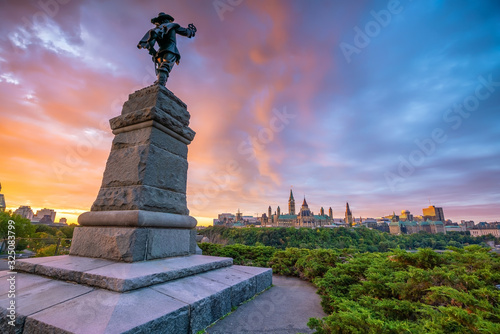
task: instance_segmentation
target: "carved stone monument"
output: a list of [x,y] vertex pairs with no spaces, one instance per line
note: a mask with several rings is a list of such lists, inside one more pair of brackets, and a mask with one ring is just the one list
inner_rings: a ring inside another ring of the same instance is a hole
[[82,214],[79,218],[80,227],[76,228],[70,253],[72,255],[95,257],[130,262],[190,254],[196,253],[195,229],[196,220],[190,216],[186,201],[186,189],[188,164],[187,160],[188,144],[193,140],[195,132],[189,128],[189,115],[186,105],[165,87],[160,85],[154,85],[133,93],[125,103],[121,115],[110,120],[111,128],[115,134],[100,190],[90,212]]
[[[187,146],[196,135],[189,127],[189,115],[185,104],[162,85],[153,85],[133,93],[125,103],[121,115],[109,121],[115,135],[99,192],[91,210],[79,216],[80,227],[76,227],[69,255],[21,260],[16,262],[15,272],[0,271],[0,332],[31,333],[116,333],[131,332],[154,333],[196,333],[231,311],[231,309],[272,285],[272,269],[235,266],[231,258],[207,256],[196,254],[195,228],[196,220],[190,216],[186,203],[187,159]],[[9,317],[10,300],[7,293],[11,287],[6,279],[14,274],[16,282],[16,307],[14,320]],[[15,326],[10,326],[9,321],[14,321]]]

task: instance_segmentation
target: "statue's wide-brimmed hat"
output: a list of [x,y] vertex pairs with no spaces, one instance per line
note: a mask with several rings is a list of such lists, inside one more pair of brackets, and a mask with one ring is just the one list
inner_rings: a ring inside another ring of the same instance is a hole
[[156,18],[151,19],[151,23],[155,24],[156,23],[160,23],[166,20],[170,21],[174,21],[174,18],[170,15],[167,14],[163,12],[160,12]]

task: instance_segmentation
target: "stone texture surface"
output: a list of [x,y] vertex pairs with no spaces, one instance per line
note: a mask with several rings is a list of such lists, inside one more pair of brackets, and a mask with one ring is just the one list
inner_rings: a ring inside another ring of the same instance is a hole
[[[196,268],[208,261],[233,261],[228,259],[205,256],[194,256],[136,263],[110,263],[110,261],[95,259],[86,259],[80,262],[81,258],[68,256],[63,256],[48,262],[45,258],[29,259],[36,273],[41,266],[50,265],[72,271],[71,266],[82,268],[99,267],[84,273],[99,272],[109,276],[99,278],[100,283],[117,277],[148,276],[150,286],[127,292],[116,292],[88,286],[49,279],[30,274],[17,273],[17,285],[20,291],[16,301],[18,303],[16,333],[54,333],[195,333],[229,312],[231,308],[252,297],[248,295],[248,291],[256,292],[258,277],[265,273],[271,274],[269,269],[247,269],[256,275],[245,273],[246,267],[215,269],[200,275]],[[166,282],[158,283],[150,274],[179,270],[183,267],[182,271],[191,273],[191,275]],[[0,333],[9,332],[13,328],[7,325],[6,316],[8,302],[6,293],[0,294]],[[242,288],[244,284],[250,285],[248,289]],[[5,287],[0,292],[6,292]]]
[[272,285],[272,270],[268,268],[253,267],[245,266],[233,265],[231,268],[254,276],[256,281],[256,293],[259,293],[263,291],[267,288]]
[[169,129],[164,132],[173,132],[170,134],[176,137],[178,136],[180,140],[188,144],[194,139],[195,133],[194,131],[174,118],[169,113],[154,107],[152,108],[144,108],[140,110],[128,113],[111,119],[110,124],[114,134],[122,132],[122,128],[138,129],[138,126],[132,127],[132,126],[148,122],[156,123],[155,125],[160,129],[164,128]]
[[54,279],[69,281],[110,290],[123,292],[145,287],[221,268],[232,266],[232,258],[227,258],[197,255],[174,257],[164,259],[131,263],[117,262],[100,259],[94,259],[68,255],[64,255],[53,261],[42,261],[48,258],[36,258],[16,261],[24,264],[19,271],[25,270],[30,273],[44,275]]
[[102,187],[108,188],[113,187],[140,185],[147,185],[176,192],[185,193],[186,189],[188,163],[186,159],[157,147],[154,145],[140,145],[136,146],[112,150],[108,159],[102,183]]
[[[257,291],[257,286],[263,287],[263,284],[257,282],[257,278],[255,275],[247,273],[237,269],[232,267],[220,269],[219,270],[207,272],[199,275],[199,277],[216,281],[231,286],[231,296],[232,306],[237,306],[251,298],[260,291]],[[260,280],[265,279],[265,275],[272,276],[272,270],[267,268],[260,268],[265,272],[263,276],[258,275]]]
[[96,199],[92,206],[90,211],[142,210],[187,215],[186,191],[188,163],[187,158],[187,146],[194,137],[194,133],[188,126],[190,117],[185,104],[164,87],[156,85],[144,88],[130,95],[128,101],[124,104],[122,115],[109,120],[115,136],[104,173],[101,187]]
[[[15,283],[17,291],[23,291],[27,289],[32,286],[40,285],[52,281],[48,278],[42,277],[41,276],[31,275],[23,273],[15,273],[16,279],[16,283]],[[8,294],[9,289],[10,285],[6,278],[0,280],[0,297],[3,297]],[[5,275],[10,277],[14,274],[8,274],[8,272],[4,270]]]
[[187,209],[186,196],[187,195],[151,186],[141,185],[143,186],[136,186],[101,188],[99,192],[96,200],[92,206],[91,211],[135,210],[141,210],[163,212],[184,215],[189,215],[189,210]]
[[141,333],[187,333],[189,326],[189,316],[187,304],[148,288],[128,293],[119,293],[103,290],[96,290],[45,310],[31,316],[25,321],[25,332],[32,333],[122,333],[126,332]]
[[119,261],[131,262],[136,261],[142,261],[146,259],[148,229],[144,228],[130,228],[108,227],[78,227],[74,229],[73,241],[70,250],[70,255],[75,255],[87,257],[109,259]]
[[51,280],[27,274],[16,274],[16,295],[15,302],[16,322],[15,331],[13,331],[13,327],[8,324],[9,318],[7,317],[9,304],[11,300],[6,292],[0,296],[0,333],[23,333],[23,328],[25,333],[35,333],[35,331],[30,331],[24,328],[24,323],[26,318],[40,311],[81,295],[88,293],[93,289],[85,286],[76,285],[60,281]]
[[217,320],[231,311],[231,287],[225,284],[212,280],[195,276],[187,278],[153,286],[152,289],[187,303],[190,305],[190,333],[195,333],[205,328]]
[[[34,258],[16,261],[16,270],[20,272],[32,273],[64,281],[81,282],[82,276],[84,272],[113,264],[113,261],[91,258],[63,255],[55,257],[39,258]],[[42,261],[45,259],[52,259],[52,261]]]
[[122,128],[128,127],[150,121],[157,123],[185,139],[187,144],[194,139],[195,132],[188,127],[190,117],[185,104],[181,101],[172,93],[166,89],[155,86],[149,86],[128,96],[129,100],[124,104],[121,115],[110,120],[110,124],[112,129],[115,134]]
[[129,100],[125,102],[122,111],[122,115],[124,115],[148,107],[155,107],[162,110],[169,110],[172,116],[184,125],[189,125],[190,114],[187,111],[187,105],[183,102],[169,90],[165,87],[155,85],[151,85],[135,92],[129,95]]
[[50,262],[60,258],[64,256],[62,255],[58,256],[49,257],[35,258],[31,258],[19,260],[16,261],[15,267],[16,271],[19,271],[27,273],[34,273],[35,267],[35,265],[31,262],[36,260],[39,263]]
[[131,227],[155,227],[182,228],[193,229],[197,224],[196,219],[190,216],[159,212],[139,210],[117,210],[113,211],[96,211],[84,213],[78,217],[78,223],[82,226],[108,226]]
[[195,229],[157,228],[104,227],[98,226],[81,226],[74,229],[73,241],[70,250],[70,255],[107,259],[117,261],[132,262],[195,254],[196,252]]
[[117,134],[114,138],[111,149],[114,150],[126,148],[141,145],[154,145],[162,148],[187,160],[187,154],[188,152],[187,145],[183,143],[155,127],[147,127],[139,129],[133,131],[129,131]]
[[190,115],[187,110],[187,106],[171,92],[166,88],[153,85],[140,90],[134,93],[129,95],[129,100],[124,104],[121,115],[110,120],[111,127],[115,133],[118,129],[132,125],[143,123],[151,120],[176,133],[187,140],[186,144],[193,140],[195,134],[193,130],[188,127]]

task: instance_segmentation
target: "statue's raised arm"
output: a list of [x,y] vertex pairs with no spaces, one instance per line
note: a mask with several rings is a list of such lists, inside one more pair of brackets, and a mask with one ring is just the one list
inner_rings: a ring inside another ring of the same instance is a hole
[[[148,31],[137,45],[139,49],[143,48],[148,50],[153,59],[155,66],[155,71],[158,79],[154,84],[165,85],[171,71],[175,62],[178,66],[181,56],[176,44],[176,35],[178,34],[189,38],[194,37],[197,30],[193,24],[189,24],[187,28],[183,28],[178,24],[174,22],[174,18],[167,14],[160,12],[157,17],[151,19],[151,23],[155,24],[155,28]],[[158,50],[155,49],[155,44],[158,44]]]

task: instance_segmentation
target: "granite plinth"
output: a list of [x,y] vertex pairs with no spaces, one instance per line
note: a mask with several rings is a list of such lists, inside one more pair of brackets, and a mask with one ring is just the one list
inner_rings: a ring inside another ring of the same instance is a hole
[[[197,274],[192,270],[184,268],[194,274],[163,282],[151,279],[147,286],[127,292],[107,290],[97,286],[70,283],[26,273],[16,273],[17,297],[16,324],[14,328],[8,324],[8,283],[0,281],[0,332],[8,332],[14,329],[16,333],[122,333],[126,332],[143,333],[196,333],[231,311],[231,306],[237,306],[271,285],[272,269],[229,266]],[[88,273],[93,271],[99,281],[112,280],[142,273],[151,278],[151,272],[163,276],[160,262],[174,259],[150,261],[139,263],[114,263],[110,261],[95,259],[85,259],[68,256],[24,260],[18,262],[35,273],[48,273],[41,268],[50,266],[57,269],[60,279],[83,277],[74,273],[79,270]],[[190,261],[192,266],[205,261],[213,262],[214,257],[192,256]],[[172,263],[168,268],[163,268],[164,272],[175,270]],[[176,264],[182,267],[186,263],[179,258]],[[0,272],[1,277],[6,272]],[[223,261],[228,259],[218,258]]]
[[232,266],[232,259],[228,258],[198,255],[179,257],[173,257],[164,259],[131,263],[118,262],[107,260],[66,255],[53,257],[18,260],[16,264],[16,270],[21,272],[40,275],[59,280],[67,281],[120,292],[128,291],[185,277],[203,273],[216,269]]
[[85,212],[78,217],[78,222],[80,226],[97,226],[140,227],[154,227],[177,228],[182,228],[191,229],[195,227],[197,223],[196,219],[190,216],[159,212],[140,210],[118,210],[114,211],[97,211]]
[[121,115],[110,120],[110,124],[115,136],[106,165],[100,190],[90,211],[140,210],[185,215],[189,214],[186,199],[187,171],[188,167],[187,156],[187,145],[193,140],[195,133],[189,127],[189,114],[185,104],[164,87],[156,85],[144,88],[130,95],[128,101],[124,104]]
[[72,243],[70,250],[70,255],[95,258],[107,259],[117,261],[132,262],[159,259],[169,257],[188,255],[196,253],[196,229],[158,228],[105,227],[97,226],[82,226],[75,228]]

